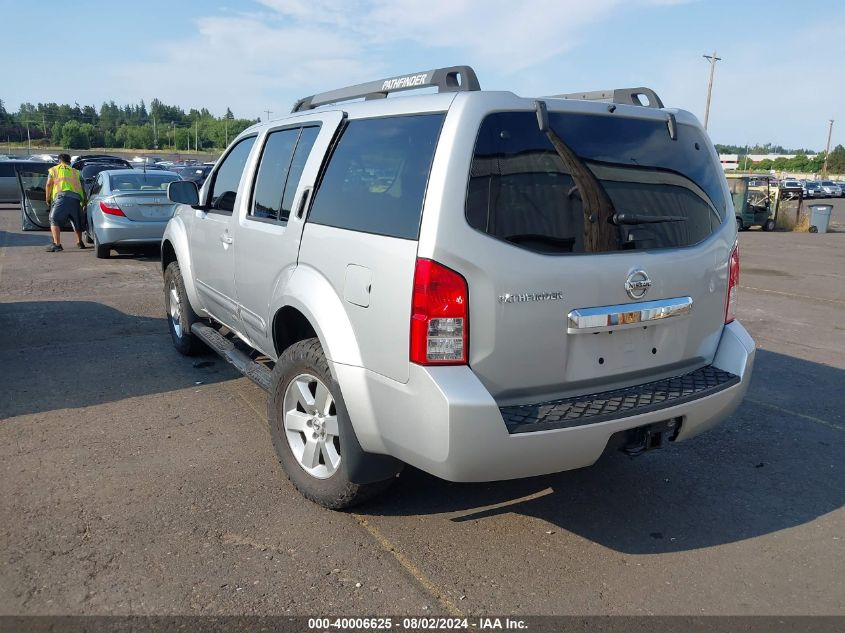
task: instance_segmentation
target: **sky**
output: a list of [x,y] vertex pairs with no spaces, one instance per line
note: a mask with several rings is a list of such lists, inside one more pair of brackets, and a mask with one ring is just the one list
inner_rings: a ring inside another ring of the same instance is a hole
[[845,3],[828,0],[781,1],[723,0],[165,0],[111,1],[0,0],[0,44],[7,52],[0,76],[0,98],[11,112],[23,102],[99,104],[110,99],[121,105],[155,98],[186,109],[206,107],[220,117],[229,106],[237,117],[266,119],[288,112],[296,98],[346,85],[443,66],[467,64],[475,69],[483,89],[508,90],[525,97],[641,85],[655,89],[667,106],[689,110],[703,121],[709,70],[703,55],[717,51],[709,130],[713,142],[738,145],[764,143],[824,150],[830,118],[834,120],[832,147],[845,142]]

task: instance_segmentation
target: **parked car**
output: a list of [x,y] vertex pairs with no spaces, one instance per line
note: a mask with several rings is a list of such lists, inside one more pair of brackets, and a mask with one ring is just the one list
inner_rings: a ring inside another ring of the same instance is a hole
[[73,157],[71,161],[71,166],[76,169],[80,169],[90,163],[106,163],[123,165],[127,167],[131,167],[131,164],[126,160],[118,156],[106,154],[90,154]]
[[105,170],[111,170],[132,169],[125,160],[119,163],[109,162],[90,162],[86,163],[81,167],[80,172],[81,178],[86,191],[90,190],[94,183],[96,175]]
[[784,180],[780,182],[779,189],[779,194],[781,198],[796,197],[800,195],[804,195],[804,186],[802,182],[797,180]]
[[20,201],[20,190],[17,175],[17,170],[30,168],[35,169],[44,169],[44,174],[51,165],[47,164],[45,169],[44,167],[45,163],[41,161],[37,161],[18,159],[9,159],[0,161],[0,203],[14,203]]
[[[283,469],[304,496],[332,509],[350,506],[384,490],[406,463],[449,481],[485,481],[527,477],[588,466],[611,448],[636,454],[691,437],[718,424],[738,406],[748,386],[756,345],[735,317],[739,275],[736,221],[722,168],[708,135],[692,113],[664,107],[653,90],[625,89],[611,91],[612,105],[598,101],[603,93],[527,99],[508,92],[482,92],[471,68],[455,67],[377,81],[300,99],[289,116],[251,126],[233,140],[200,192],[192,182],[171,182],[167,193],[179,206],[161,241],[167,321],[175,349],[189,355],[209,345],[269,392],[270,433]],[[366,98],[413,87],[437,88],[439,93],[400,98]],[[273,370],[253,358],[275,360]]]
[[200,188],[211,171],[214,166],[202,165],[192,165],[178,170],[179,175],[182,180],[191,181],[195,183],[199,189]]
[[97,175],[90,191],[86,211],[87,224],[86,239],[94,245],[97,258],[109,258],[112,248],[123,248],[160,243],[166,225],[174,210],[174,205],[168,201],[166,191],[168,183],[178,180],[178,175],[172,172],[160,171],[146,171],[138,169],[116,169],[102,171]]
[[815,181],[805,181],[803,184],[803,194],[805,198],[815,198],[822,197],[822,190],[819,183]]
[[820,187],[823,197],[841,197],[843,193],[842,189],[839,184],[833,181],[825,180],[818,183]]

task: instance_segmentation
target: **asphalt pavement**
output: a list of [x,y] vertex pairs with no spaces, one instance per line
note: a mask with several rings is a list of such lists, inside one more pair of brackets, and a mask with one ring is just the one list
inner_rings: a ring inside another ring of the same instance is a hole
[[97,260],[92,251],[75,250],[71,233],[64,233],[65,252],[47,254],[48,233],[21,233],[18,210],[0,212],[0,614],[580,614],[845,614],[845,270],[845,200],[837,200],[832,234],[820,235],[750,231],[740,234],[741,280],[739,316],[760,347],[748,399],[728,421],[706,435],[636,458],[613,453],[591,468],[534,479],[488,484],[451,484],[408,468],[386,496],[351,513],[328,512],[302,499],[282,475],[269,439],[264,393],[212,354],[189,359],[173,351],[164,317],[162,283],[156,251]]

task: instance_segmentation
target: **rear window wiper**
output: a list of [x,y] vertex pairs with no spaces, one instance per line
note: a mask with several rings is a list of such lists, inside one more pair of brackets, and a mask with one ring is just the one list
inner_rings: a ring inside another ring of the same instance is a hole
[[687,221],[688,218],[684,216],[664,216],[644,215],[629,213],[614,213],[611,220],[615,225],[629,225],[644,224]]
[[611,199],[602,185],[582,160],[560,137],[550,124],[547,108],[544,101],[538,100],[535,104],[537,120],[540,131],[545,134],[559,157],[567,168],[580,194],[584,213],[584,251],[589,252],[604,252],[618,250],[618,235],[611,222],[615,212]]

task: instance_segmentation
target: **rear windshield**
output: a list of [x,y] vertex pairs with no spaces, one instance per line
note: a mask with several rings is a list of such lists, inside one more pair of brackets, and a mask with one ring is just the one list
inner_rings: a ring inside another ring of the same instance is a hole
[[473,158],[466,202],[466,217],[471,226],[490,235],[531,250],[557,254],[680,247],[695,244],[707,238],[721,223],[727,212],[723,172],[711,155],[708,139],[695,127],[677,124],[677,140],[672,140],[666,121],[642,120],[621,117],[549,112],[550,135],[540,131],[535,112],[502,112],[488,115],[481,124]]
[[167,183],[180,179],[176,174],[147,173],[145,174],[117,174],[109,175],[110,183],[110,187],[112,191],[133,191],[156,190],[165,190],[167,187]]

